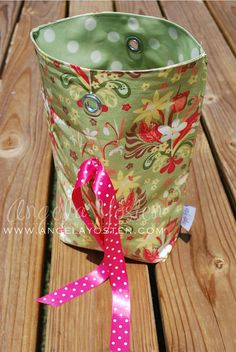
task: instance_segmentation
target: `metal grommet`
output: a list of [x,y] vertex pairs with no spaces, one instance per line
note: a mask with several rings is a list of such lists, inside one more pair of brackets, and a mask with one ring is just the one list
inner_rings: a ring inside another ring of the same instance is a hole
[[100,115],[102,111],[102,104],[99,98],[95,95],[91,93],[88,93],[82,98],[83,102],[83,108],[84,110],[88,115],[96,117]]
[[142,50],[142,43],[140,39],[138,37],[134,36],[129,36],[127,39],[127,45],[128,49],[132,51],[133,52],[141,52]]

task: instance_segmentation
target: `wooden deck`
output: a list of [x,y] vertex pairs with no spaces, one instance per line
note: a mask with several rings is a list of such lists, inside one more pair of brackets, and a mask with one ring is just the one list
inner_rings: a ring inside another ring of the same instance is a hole
[[[108,283],[57,309],[40,305],[34,300],[41,294],[82,276],[93,269],[101,258],[101,254],[83,250],[76,250],[60,242],[56,236],[46,236],[39,233],[38,229],[45,229],[52,221],[50,213],[56,202],[54,194],[56,178],[52,163],[50,144],[40,94],[40,76],[33,48],[29,38],[29,31],[35,26],[64,17],[82,13],[109,10],[139,13],[165,17],[176,22],[190,30],[202,43],[209,56],[208,82],[202,118],[202,126],[195,149],[186,202],[197,207],[197,215],[191,232],[193,237],[187,244],[179,239],[166,263],[153,266],[131,262],[127,264],[131,287],[132,301],[131,352],[185,351],[236,352],[236,238],[235,225],[236,169],[236,2],[208,1],[175,2],[163,1],[108,1],[52,1],[0,2],[0,72],[1,76],[0,131],[0,182],[1,186],[0,207],[1,232],[0,241],[0,352],[31,352],[35,351],[58,352],[109,352],[111,293]],[[33,228],[33,234],[6,234],[6,228]],[[43,215],[42,209],[49,205],[48,217]]]

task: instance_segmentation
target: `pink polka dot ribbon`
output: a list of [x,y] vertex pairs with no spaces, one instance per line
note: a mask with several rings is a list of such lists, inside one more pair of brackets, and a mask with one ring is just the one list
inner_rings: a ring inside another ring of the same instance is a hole
[[[81,295],[109,279],[112,290],[112,315],[110,345],[110,352],[129,352],[130,338],[130,294],[128,282],[128,277],[119,232],[118,209],[118,203],[115,195],[115,191],[109,176],[98,159],[91,158],[86,160],[82,163],[78,172],[76,183],[72,195],[73,202],[80,216],[86,225],[91,234],[97,241],[104,252],[104,257],[102,263],[93,271],[87,275],[57,290],[37,299],[38,302],[57,307]],[[85,183],[90,183],[91,186],[101,207],[102,227],[102,231],[94,226],[87,211],[83,200],[81,188]]]

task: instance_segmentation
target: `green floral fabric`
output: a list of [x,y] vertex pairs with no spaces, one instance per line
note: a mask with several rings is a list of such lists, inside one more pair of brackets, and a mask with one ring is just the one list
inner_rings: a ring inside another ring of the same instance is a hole
[[[63,241],[81,247],[99,249],[97,244],[89,233],[77,213],[71,201],[71,196],[78,168],[83,160],[94,156],[100,159],[108,172],[115,187],[119,204],[120,228],[123,249],[126,257],[148,262],[158,262],[166,259],[178,236],[183,208],[183,198],[199,122],[206,82],[207,57],[201,46],[186,30],[169,21],[152,17],[131,14],[109,13],[89,14],[65,19],[35,28],[31,34],[39,61],[49,131],[52,142],[54,160],[58,176],[60,203],[63,213],[62,228],[60,236]],[[83,98],[88,92],[96,95],[102,103],[100,116],[89,116],[84,109]],[[91,190],[87,187],[84,194],[91,216],[99,228],[102,214]],[[141,49],[138,53],[129,49],[126,42],[131,35],[140,41]]]

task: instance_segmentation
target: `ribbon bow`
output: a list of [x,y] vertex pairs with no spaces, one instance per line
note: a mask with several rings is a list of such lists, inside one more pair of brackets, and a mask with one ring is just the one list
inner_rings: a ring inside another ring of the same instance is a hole
[[[126,267],[119,233],[118,210],[118,203],[115,195],[115,191],[109,176],[98,159],[91,158],[86,160],[82,163],[78,172],[76,183],[72,195],[73,202],[80,216],[86,225],[88,229],[97,241],[104,252],[104,257],[100,265],[93,271],[87,275],[65,286],[37,299],[38,302],[57,307],[85,293],[104,282],[109,278],[112,290],[112,317],[110,343],[110,352],[129,352],[130,338],[130,295]],[[81,187],[89,181],[93,191],[102,207],[103,219],[103,226],[101,235],[95,228],[85,207],[81,191]]]

